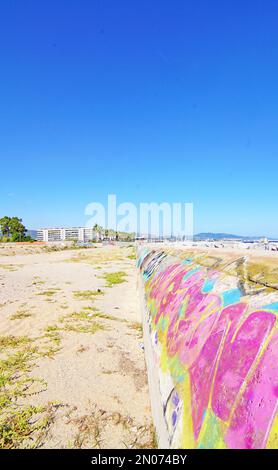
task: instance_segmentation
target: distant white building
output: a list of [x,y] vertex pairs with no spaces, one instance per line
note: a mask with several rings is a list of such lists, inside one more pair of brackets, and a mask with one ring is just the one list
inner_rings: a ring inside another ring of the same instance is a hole
[[87,242],[99,238],[99,234],[94,231],[93,228],[81,227],[71,227],[67,228],[45,228],[37,230],[37,240],[45,242],[65,241],[76,240],[74,241]]

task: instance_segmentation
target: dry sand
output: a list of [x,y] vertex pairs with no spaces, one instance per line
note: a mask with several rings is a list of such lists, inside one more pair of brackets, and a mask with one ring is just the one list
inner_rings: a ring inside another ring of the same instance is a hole
[[[6,381],[1,392],[2,408],[0,418],[0,447],[93,448],[147,448],[155,445],[152,425],[142,338],[141,318],[136,283],[136,270],[132,247],[105,247],[47,252],[48,247],[19,247],[6,250],[0,249],[0,335],[2,347],[0,351],[0,372]],[[103,275],[115,272],[123,272],[125,281],[109,287]],[[25,381],[32,377],[40,379],[34,383]]]

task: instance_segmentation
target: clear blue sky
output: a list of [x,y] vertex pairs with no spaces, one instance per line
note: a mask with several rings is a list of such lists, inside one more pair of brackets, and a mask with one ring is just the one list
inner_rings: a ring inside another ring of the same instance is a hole
[[277,200],[278,196],[278,0],[123,0],[40,0],[9,0],[1,2],[0,23],[0,103],[1,215],[20,215],[29,229],[41,226],[84,225],[84,206],[91,201],[105,202],[109,193],[116,193],[120,202],[193,202],[195,211],[195,231],[217,231],[244,234],[278,236]]

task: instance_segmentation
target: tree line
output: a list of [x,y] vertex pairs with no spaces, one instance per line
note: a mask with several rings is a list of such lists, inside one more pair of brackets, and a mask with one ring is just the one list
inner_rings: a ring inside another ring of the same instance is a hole
[[0,219],[0,228],[1,234],[0,241],[5,242],[32,241],[32,237],[26,235],[27,229],[23,224],[21,218],[17,217],[11,217],[5,216]]
[[134,240],[135,236],[135,233],[131,232],[124,232],[116,231],[112,229],[106,229],[101,226],[97,224],[93,225],[93,229],[97,235],[98,240],[99,239],[108,238],[118,241],[118,240],[125,241],[130,241]]
[[[5,216],[0,219],[0,242],[12,242],[29,241],[33,241],[32,237],[26,235],[27,230],[23,223],[21,218],[17,217],[11,217]],[[97,239],[109,238],[117,241],[120,240],[126,241],[130,241],[134,240],[135,234],[133,233],[119,232],[114,230],[108,229],[104,229],[101,225],[95,224],[93,228],[97,235]]]

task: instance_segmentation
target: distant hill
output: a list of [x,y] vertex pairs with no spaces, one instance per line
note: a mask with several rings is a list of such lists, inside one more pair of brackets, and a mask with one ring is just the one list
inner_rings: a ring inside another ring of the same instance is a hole
[[218,233],[208,232],[206,233],[199,233],[194,235],[194,240],[205,240],[209,239],[218,240],[228,239],[243,240],[250,240],[250,241],[254,240],[258,240],[262,238],[262,237],[245,236],[235,235],[236,234]]

